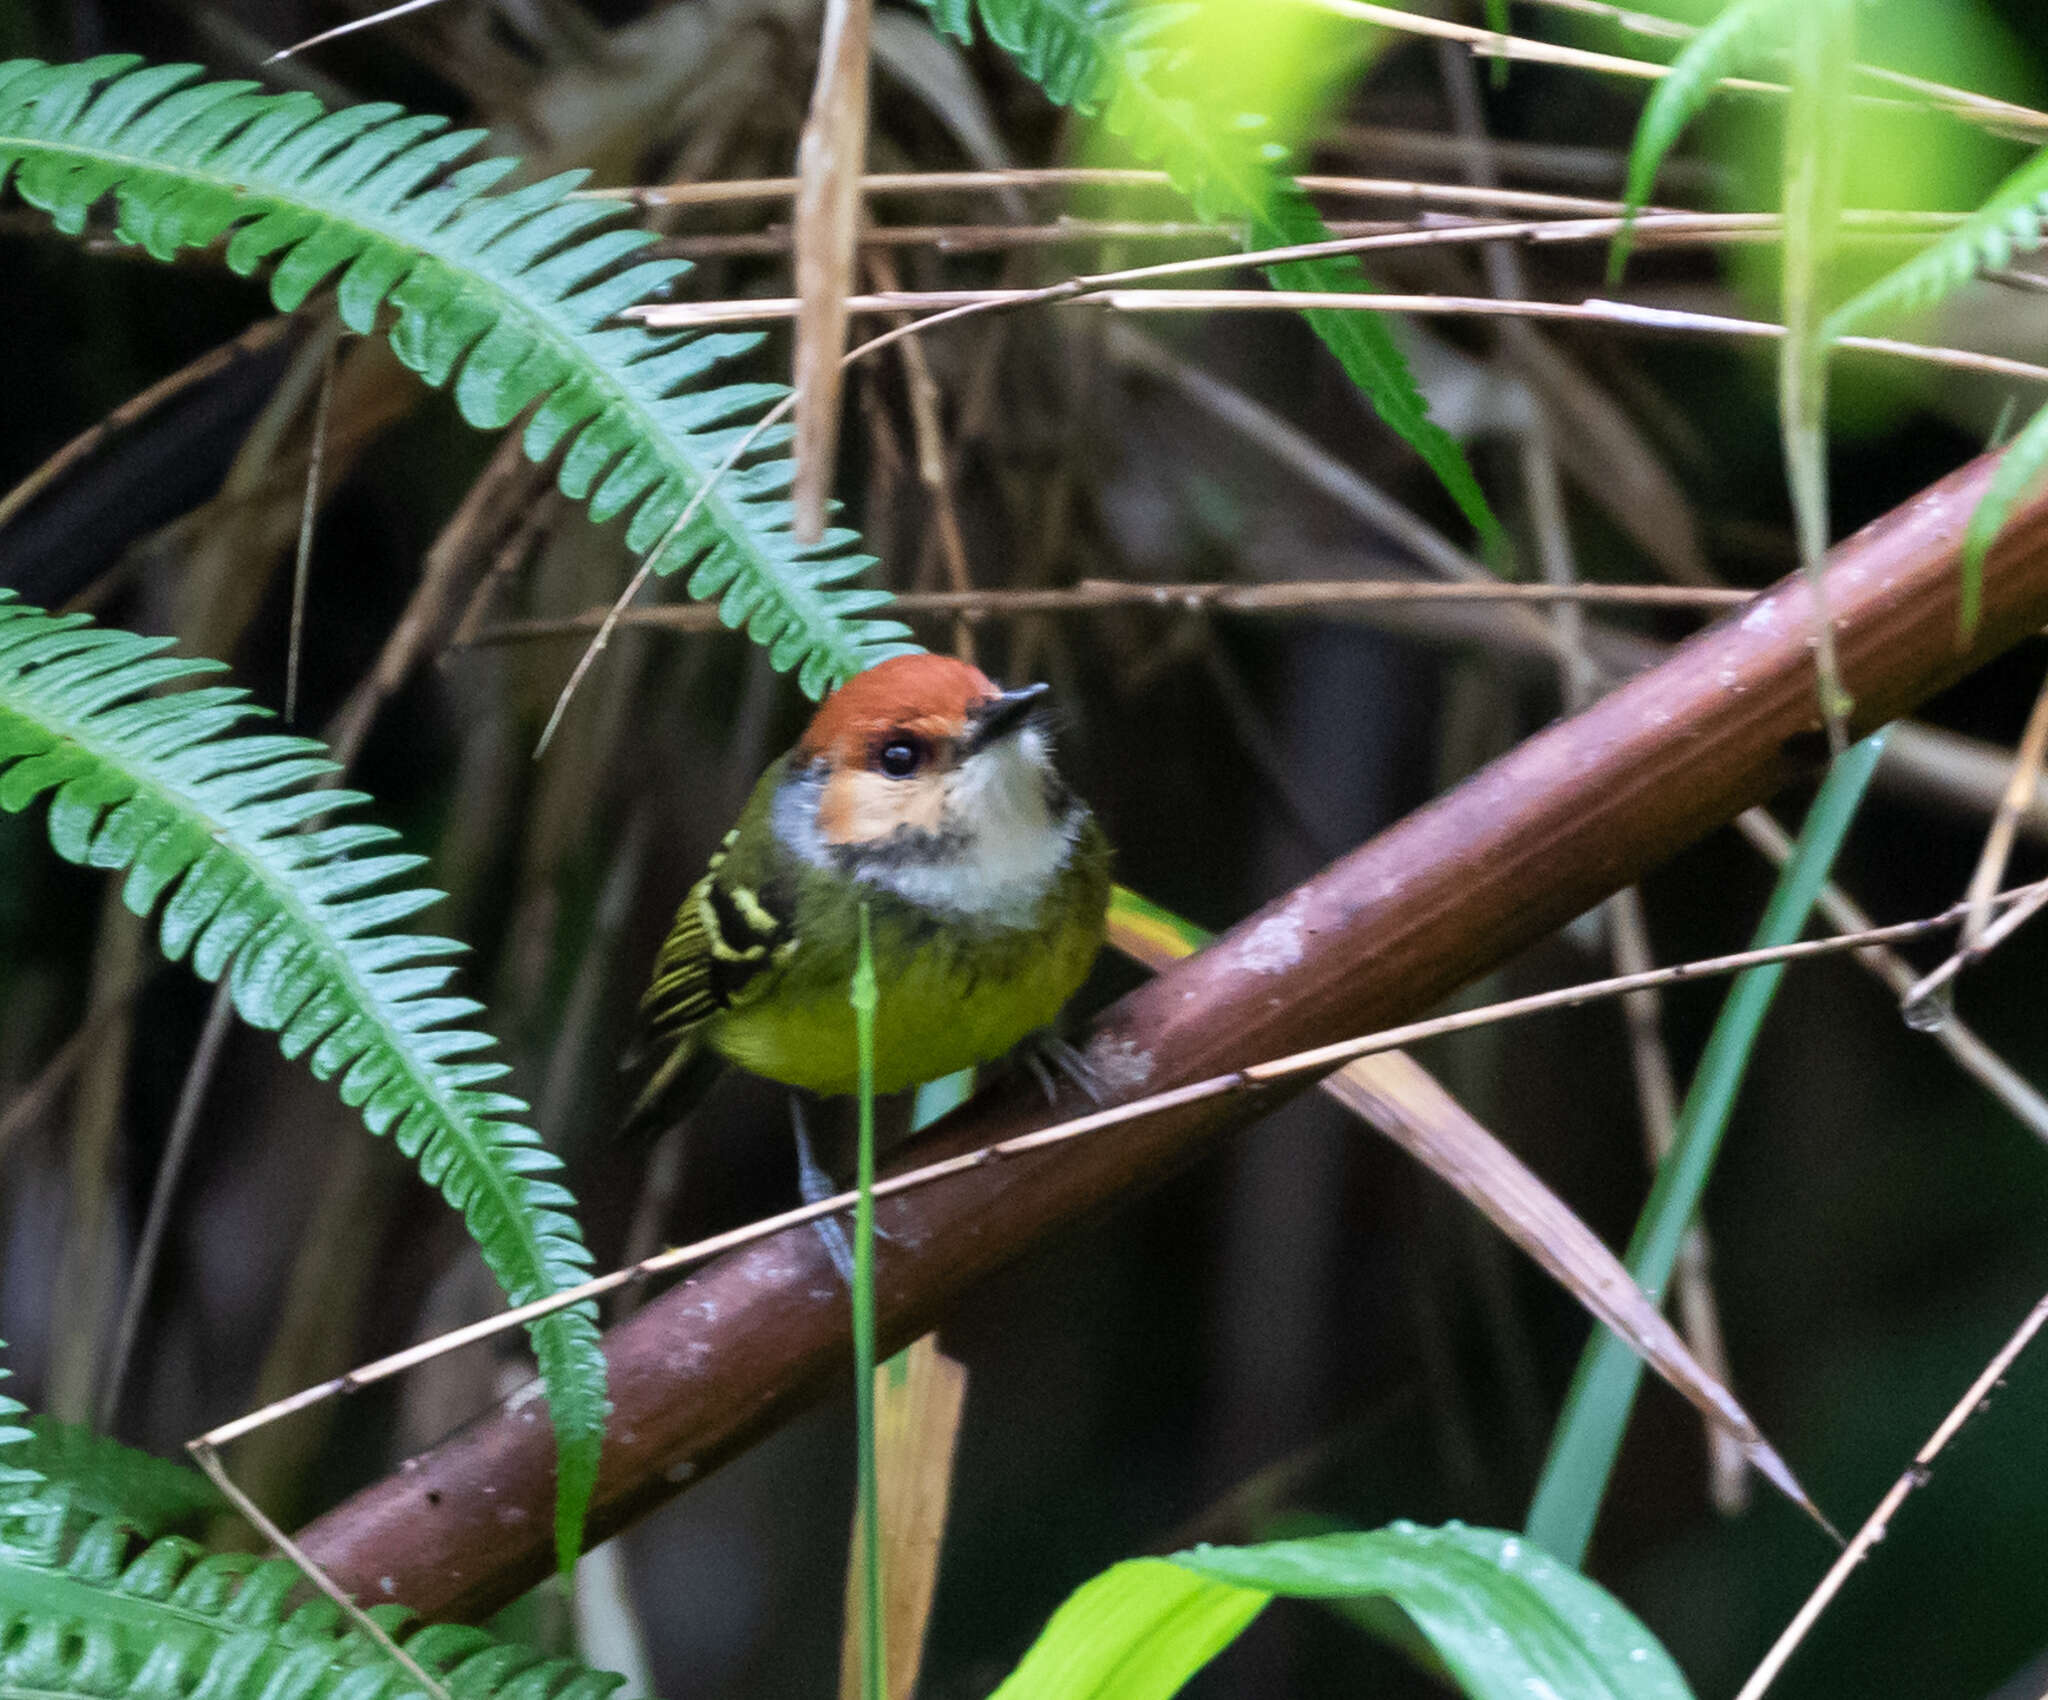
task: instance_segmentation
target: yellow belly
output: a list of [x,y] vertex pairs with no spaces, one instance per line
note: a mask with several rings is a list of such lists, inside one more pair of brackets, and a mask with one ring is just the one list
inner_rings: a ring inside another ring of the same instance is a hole
[[[1039,942],[976,949],[931,939],[894,948],[881,936],[875,940],[879,997],[875,1021],[875,1089],[891,1093],[1000,1057],[1030,1033],[1050,1025],[1087,974],[1103,937],[1101,916],[1081,915]],[[797,969],[759,999],[727,1010],[715,1020],[709,1042],[725,1058],[755,1074],[830,1096],[858,1091],[856,1031],[847,993],[850,976],[814,977]]]

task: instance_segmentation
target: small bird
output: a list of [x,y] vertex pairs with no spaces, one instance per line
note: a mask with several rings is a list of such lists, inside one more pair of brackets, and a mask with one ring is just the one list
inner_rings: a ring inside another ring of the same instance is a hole
[[1056,773],[1039,683],[1006,692],[967,662],[924,652],[890,658],[848,681],[823,701],[798,744],[765,771],[736,823],[679,909],[642,1002],[651,1052],[665,1056],[634,1111],[634,1122],[696,1097],[722,1063],[825,1096],[858,1090],[856,1030],[848,993],[857,962],[860,904],[868,904],[879,1000],[875,1020],[875,1090],[892,1093],[1001,1056],[1051,1024],[1087,975],[1105,936],[1112,850],[1091,812]]

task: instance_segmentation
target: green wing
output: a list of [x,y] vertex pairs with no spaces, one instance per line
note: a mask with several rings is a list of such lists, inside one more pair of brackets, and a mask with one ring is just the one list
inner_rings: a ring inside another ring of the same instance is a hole
[[641,1003],[643,1030],[642,1053],[662,1058],[628,1118],[628,1126],[646,1122],[658,1108],[680,1113],[694,1094],[677,1090],[687,1077],[707,1085],[717,1059],[703,1045],[706,1023],[760,984],[765,973],[785,961],[793,944],[794,883],[778,874],[769,814],[781,763],[765,773],[744,813],[682,902],[656,959],[652,979]]
[[653,978],[640,1006],[650,1041],[664,1049],[690,1039],[703,1022],[725,1009],[777,959],[777,949],[790,938],[788,915],[765,899],[761,888],[737,876],[729,858],[737,827],[685,898],[656,959]]

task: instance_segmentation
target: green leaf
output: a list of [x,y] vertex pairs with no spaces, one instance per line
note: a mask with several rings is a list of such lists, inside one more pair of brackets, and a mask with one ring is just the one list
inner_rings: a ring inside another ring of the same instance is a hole
[[[2041,248],[2048,205],[2048,149],[2042,150],[2011,173],[1967,220],[1860,292],[1828,317],[1820,333],[1830,341],[1855,332],[1883,317],[1906,314],[1931,307],[1985,271],[2007,265],[2015,254]],[[1983,565],[1988,548],[2048,458],[2048,427],[2038,413],[2007,447],[1992,482],[1967,525],[1961,572],[1958,631],[1965,639],[1974,631],[1980,614]]]
[[[25,1407],[18,1401],[0,1393],[0,1447],[17,1448],[34,1438],[32,1431],[15,1420],[26,1415]],[[19,1450],[8,1452],[9,1462],[0,1465],[0,1494],[9,1494],[39,1483],[42,1478],[36,1470],[19,1462]],[[13,1372],[0,1365],[0,1381],[10,1378]],[[5,1342],[0,1340],[0,1350],[5,1350]]]
[[[1332,235],[1310,203],[1278,170],[1282,147],[1271,135],[1270,113],[1217,113],[1202,95],[1209,68],[1198,56],[1159,42],[1162,35],[1194,14],[1189,6],[1129,0],[977,0],[982,27],[1056,103],[1102,120],[1142,158],[1159,164],[1205,222],[1244,225],[1248,251],[1329,241]],[[1382,315],[1324,309],[1304,315],[1383,420],[1421,455],[1491,549],[1501,530],[1458,443],[1434,419]],[[1365,292],[1372,288],[1354,256],[1340,255],[1267,266],[1264,273],[1277,288],[1323,292]],[[921,0],[940,28],[971,44],[972,0]]]
[[1395,1606],[1464,1693],[1482,1700],[1523,1700],[1546,1693],[1560,1700],[1689,1700],[1685,1680],[1652,1634],[1607,1592],[1513,1534],[1456,1524],[1431,1529],[1400,1521],[1378,1531],[1333,1533],[1239,1548],[1207,1547],[1115,1565],[1071,1595],[997,1695],[1008,1700],[1164,1700],[1234,1640],[1274,1596],[1350,1602],[1383,1601]]
[[156,1536],[202,1515],[225,1509],[226,1502],[204,1475],[189,1466],[134,1449],[84,1427],[40,1416],[31,1418],[25,1439],[8,1454],[11,1463],[37,1472],[73,1508],[96,1519],[108,1519],[145,1536]]
[[1292,1598],[1388,1600],[1411,1622],[1464,1693],[1482,1700],[1523,1700],[1548,1693],[1569,1700],[1685,1700],[1690,1691],[1676,1666],[1651,1632],[1604,1589],[1514,1534],[1453,1523],[1435,1529],[1399,1522],[1377,1531],[1333,1534],[1243,1548],[1202,1548],[1174,1555],[1174,1562],[1209,1578]]
[[1631,247],[1634,219],[1645,205],[1666,155],[1724,78],[1742,73],[1781,45],[1783,27],[1796,0],[1735,0],[1690,39],[1651,93],[1635,132],[1629,155],[1623,226],[1609,252],[1608,284],[1619,282]]
[[1966,636],[1974,630],[1981,614],[1982,580],[1986,556],[2017,502],[2035,486],[2048,462],[2048,406],[2037,411],[2003,451],[1988,488],[1970,518],[1965,533],[1959,604],[1959,630]]
[[[1698,1210],[1756,1042],[1784,973],[1783,963],[1748,970],[1735,978],[1675,1121],[1674,1135],[1633,1232],[1625,1260],[1630,1273],[1653,1302],[1663,1299],[1687,1228]],[[1529,1517],[1528,1534],[1546,1550],[1571,1563],[1583,1558],[1640,1381],[1640,1360],[1615,1335],[1597,1327],[1580,1360],[1546,1460]],[[1800,937],[1856,814],[1888,734],[1879,731],[1836,759],[1810,809],[1794,854],[1782,870],[1752,941],[1754,949],[1787,945]]]
[[431,385],[448,388],[468,423],[496,431],[527,413],[522,446],[537,464],[560,452],[559,487],[601,522],[627,515],[627,546],[652,555],[656,573],[689,572],[689,594],[719,603],[722,620],[753,638],[814,697],[906,644],[903,626],[860,617],[890,597],[847,582],[871,563],[845,528],[808,547],[794,541],[785,430],[766,432],[748,460],[716,484],[678,535],[669,532],[739,440],[739,420],[783,391],[754,383],[704,388],[715,368],[759,344],[756,333],[655,333],[615,323],[619,312],[666,290],[689,269],[685,262],[636,258],[655,235],[618,227],[618,204],[570,198],[582,172],[499,192],[517,161],[499,156],[460,164],[486,137],[385,103],[328,111],[308,93],[259,94],[251,82],[195,83],[200,69],[113,55],[65,66],[24,59],[0,64],[0,179],[75,235],[102,198],[113,196],[116,236],[165,261],[184,249],[224,243],[226,263],[243,275],[268,266],[272,299],[288,311],[331,282],[343,322],[362,335],[383,328],[399,358]]
[[[51,1700],[422,1700],[416,1680],[324,1598],[302,1604],[304,1580],[292,1563],[240,1554],[204,1554],[191,1542],[168,1537],[137,1552],[124,1530],[105,1524],[73,1525],[39,1548],[0,1538],[0,1694]],[[409,1615],[402,1606],[378,1605],[368,1614],[460,1700],[604,1700],[622,1679],[455,1625],[405,1627]]]
[[[367,799],[320,783],[336,769],[316,740],[236,730],[257,714],[239,689],[217,686],[146,695],[219,669],[219,663],[165,656],[168,641],[98,627],[82,614],[51,616],[0,591],[0,807],[16,812],[47,796],[49,837],[60,855],[83,866],[125,872],[122,899],[137,916],[160,911],[160,945],[208,981],[226,980],[236,1011],[336,1088],[374,1134],[387,1134],[456,1209],[513,1303],[528,1303],[586,1279],[591,1265],[553,1156],[521,1120],[527,1105],[494,1087],[506,1065],[482,1057],[490,1038],[462,1025],[480,1006],[443,993],[459,944],[387,929],[439,894],[394,883],[423,860],[389,850],[395,833],[367,823],[316,824]],[[593,1311],[585,1305],[540,1320],[531,1327],[558,1441],[557,1542],[564,1564],[573,1559],[595,1475],[608,1401]]]
[[2048,215],[2048,149],[2042,150],[2011,173],[1966,220],[1862,290],[1828,317],[1823,332],[1833,339],[1862,329],[1879,318],[1905,314],[1931,307],[1985,271],[2006,266],[2016,254],[2037,250],[2044,242],[2044,215]]
[[1830,345],[1822,327],[1823,296],[1838,237],[1846,165],[1850,86],[1855,46],[1855,0],[1805,0],[1794,15],[1792,80],[1783,153],[1783,220],[1781,312],[1785,329],[1779,360],[1779,411],[1786,466],[1803,569],[1814,589],[1816,639],[1815,654],[1822,708],[1837,749],[1846,741],[1839,726],[1853,706],[1841,682],[1822,581],[1830,529],[1826,457],[1827,363]]
[[864,899],[858,907],[858,956],[848,995],[854,1013],[858,1053],[857,1198],[854,1228],[852,1304],[857,1432],[857,1524],[860,1542],[853,1557],[860,1583],[860,1693],[863,1700],[883,1700],[888,1691],[883,1601],[882,1551],[874,1385],[878,1352],[876,1329],[874,1270],[875,1093],[874,1088],[875,1028],[879,994],[872,949],[870,907]]
[[1015,1671],[996,1692],[992,1700],[1165,1700],[1230,1644],[1268,1603],[1271,1593],[1205,1577],[1166,1559],[1146,1558],[1121,1562],[1082,1586],[1060,1607]]

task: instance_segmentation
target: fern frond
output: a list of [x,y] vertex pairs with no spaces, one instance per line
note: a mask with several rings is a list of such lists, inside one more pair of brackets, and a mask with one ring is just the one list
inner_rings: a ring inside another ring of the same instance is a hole
[[[1309,201],[1276,168],[1277,149],[1261,116],[1232,114],[1221,122],[1180,88],[1189,81],[1186,54],[1159,44],[1158,37],[1188,16],[1192,7],[1135,0],[921,0],[937,26],[971,46],[975,11],[987,33],[1054,102],[1102,120],[1143,159],[1159,164],[1205,222],[1244,225],[1247,250],[1331,241],[1331,233]],[[1419,453],[1490,547],[1501,531],[1458,442],[1435,421],[1391,332],[1377,314],[1310,310],[1304,316],[1385,422]],[[1263,267],[1276,287],[1312,291],[1367,291],[1372,287],[1355,257],[1333,256]]]
[[1965,532],[1959,604],[1959,630],[1966,635],[1974,630],[1981,613],[1983,567],[1989,550],[2017,502],[2035,486],[2048,464],[2048,406],[2038,410],[2005,448],[1987,490],[1970,517]]
[[1646,204],[1665,156],[1723,79],[1738,74],[1780,45],[1780,32],[1796,0],[1734,0],[1690,40],[1651,93],[1637,127],[1629,154],[1623,225],[1610,250],[1608,276],[1609,285],[1619,281],[1631,247],[1634,220]]
[[[235,730],[255,713],[239,689],[216,685],[146,696],[161,686],[218,670],[218,663],[163,655],[168,642],[98,627],[83,615],[51,616],[0,592],[0,808],[16,812],[48,794],[50,839],[61,856],[80,865],[125,872],[122,900],[138,916],[160,910],[161,948],[209,981],[226,980],[237,1012],[338,1089],[374,1133],[387,1134],[458,1211],[513,1304],[529,1302],[587,1278],[590,1264],[565,1188],[546,1176],[560,1164],[519,1119],[527,1105],[491,1086],[507,1069],[480,1057],[492,1041],[463,1025],[481,1006],[443,992],[456,942],[386,930],[439,895],[393,882],[423,861],[388,849],[393,832],[367,823],[313,824],[367,800],[355,792],[318,788],[336,767],[316,740]],[[593,1486],[606,1408],[603,1360],[591,1311],[582,1307],[540,1321],[531,1329],[559,1439],[557,1545],[567,1563]]]
[[701,388],[715,367],[757,345],[758,334],[655,333],[611,321],[688,271],[686,261],[631,259],[654,235],[617,227],[618,205],[569,198],[581,172],[499,192],[517,161],[499,156],[458,165],[486,136],[383,103],[328,110],[308,93],[260,94],[251,82],[196,83],[200,68],[113,55],[59,67],[24,59],[0,64],[0,178],[74,234],[103,197],[114,197],[116,236],[166,261],[183,249],[224,242],[226,263],[243,276],[269,266],[272,300],[289,311],[331,280],[343,322],[366,335],[384,321],[397,356],[431,385],[447,388],[470,425],[499,430],[531,408],[522,444],[536,463],[562,450],[558,484],[600,523],[627,514],[626,543],[665,575],[688,569],[691,596],[718,600],[722,618],[754,639],[813,696],[904,645],[905,627],[860,617],[890,598],[847,582],[872,562],[843,527],[807,547],[793,537],[785,433],[766,432],[748,464],[721,479],[676,536],[668,533],[738,441],[740,417],[783,392],[757,383]]
[[[292,1563],[240,1554],[204,1554],[191,1542],[167,1537],[137,1552],[123,1530],[103,1523],[76,1530],[40,1554],[0,1544],[0,1693],[54,1700],[424,1700],[416,1683],[358,1627],[345,1630],[339,1609],[323,1598],[297,1605],[304,1581]],[[624,1679],[451,1624],[404,1628],[409,1615],[402,1606],[379,1604],[369,1614],[459,1700],[604,1700]]]
[[1965,221],[1842,304],[1827,320],[1823,331],[1832,339],[1857,331],[1877,319],[1930,308],[1983,272],[2007,265],[2016,253],[2033,252],[2048,239],[2043,220],[2048,217],[2048,149],[2042,150],[2011,173]]
[[111,1519],[144,1536],[154,1536],[225,1507],[226,1502],[203,1474],[189,1466],[126,1446],[87,1427],[36,1415],[8,1455],[10,1465],[32,1471],[76,1510],[91,1517]]
[[[0,1393],[0,1447],[15,1447],[34,1438],[32,1431],[16,1420],[26,1415],[26,1408],[18,1401]],[[9,1497],[41,1481],[40,1473],[20,1460],[16,1452],[8,1454],[8,1461],[0,1464],[0,1497]],[[14,1372],[0,1365],[0,1381],[10,1378]],[[5,1342],[0,1340],[0,1350],[5,1350]]]

